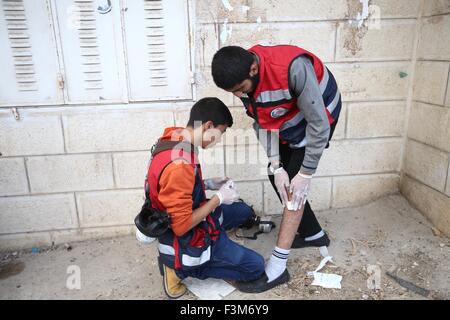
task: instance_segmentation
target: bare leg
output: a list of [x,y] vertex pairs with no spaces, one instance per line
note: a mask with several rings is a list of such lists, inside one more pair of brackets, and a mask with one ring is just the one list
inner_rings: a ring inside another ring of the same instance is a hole
[[269,283],[276,279],[280,279],[280,276],[285,275],[281,279],[286,282],[289,276],[286,272],[286,266],[288,259],[291,246],[293,242],[305,208],[303,207],[296,211],[291,211],[286,208],[284,210],[279,233],[277,243],[266,265],[265,271]]
[[277,243],[277,247],[288,250],[291,248],[294,239],[298,228],[302,218],[305,206],[303,205],[299,210],[295,211],[290,211],[285,206],[283,214],[279,233]]

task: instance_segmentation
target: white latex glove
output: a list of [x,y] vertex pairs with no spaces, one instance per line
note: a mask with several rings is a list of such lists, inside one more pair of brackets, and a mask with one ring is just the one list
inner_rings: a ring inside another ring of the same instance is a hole
[[275,169],[274,174],[274,182],[279,194],[280,194],[282,201],[283,205],[286,206],[288,202],[288,197],[287,190],[289,189],[290,183],[288,174],[284,169],[282,166],[281,168]]
[[224,177],[213,177],[215,178],[206,179],[204,180],[205,188],[208,190],[219,190],[222,185],[226,183],[229,179],[230,178]]
[[312,175],[303,174],[299,172],[292,180],[290,186],[290,191],[292,194],[292,201],[291,199],[292,206],[292,210],[296,211],[302,207],[306,203],[307,197],[310,187]]
[[228,205],[239,200],[240,197],[239,194],[235,188],[232,180],[228,180],[219,190],[216,194],[218,197],[220,201],[219,205],[223,204],[227,204]]

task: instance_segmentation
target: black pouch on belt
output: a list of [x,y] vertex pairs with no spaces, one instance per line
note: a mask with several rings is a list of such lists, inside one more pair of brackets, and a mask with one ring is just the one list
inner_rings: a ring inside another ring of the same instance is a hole
[[135,217],[134,221],[136,226],[140,232],[149,237],[156,238],[160,237],[170,229],[170,218],[167,212],[158,210],[154,208],[152,208],[150,200],[146,199],[139,214]]

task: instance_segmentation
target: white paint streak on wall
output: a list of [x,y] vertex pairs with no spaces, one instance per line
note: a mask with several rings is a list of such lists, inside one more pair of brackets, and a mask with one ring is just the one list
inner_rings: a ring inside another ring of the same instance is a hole
[[371,0],[360,0],[363,6],[362,12],[357,15],[358,28],[362,27],[362,26],[367,18],[369,17],[369,1]]
[[224,6],[228,11],[232,11],[234,9],[231,5],[229,1],[230,0],[222,0],[222,2]]
[[262,20],[260,16],[259,16],[256,21],[258,25],[258,31],[262,30],[261,29],[261,24]]
[[226,43],[227,39],[231,37],[232,31],[232,26],[228,26],[228,18],[226,18],[224,22],[222,27],[223,29],[220,35],[220,39],[222,44]]
[[360,28],[364,25],[365,21],[369,18],[371,6],[370,5],[370,0],[359,0],[362,5],[363,5],[362,12],[358,12],[357,17],[353,20],[354,19],[349,19],[348,21],[349,25],[353,26],[354,27]]
[[245,13],[250,10],[250,7],[245,5],[242,5],[241,8],[243,13]]

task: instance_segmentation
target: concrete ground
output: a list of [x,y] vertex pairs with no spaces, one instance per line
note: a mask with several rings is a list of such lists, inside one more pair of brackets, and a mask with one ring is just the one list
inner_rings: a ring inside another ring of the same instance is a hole
[[[235,291],[225,299],[450,299],[450,239],[440,235],[420,213],[411,207],[401,195],[393,195],[378,200],[365,206],[317,212],[319,219],[331,238],[330,254],[334,257],[335,265],[329,263],[321,272],[343,275],[342,289],[326,289],[311,285],[312,279],[307,276],[307,271],[313,271],[322,259],[317,248],[294,249],[288,264],[291,275],[290,282],[265,293],[257,294],[245,294]],[[111,239],[73,243],[52,248],[43,248],[37,253],[29,251],[2,253],[0,257],[0,299],[166,299],[155,259],[157,253],[156,242],[146,246],[140,246],[132,235]],[[259,235],[258,240],[246,240],[245,244],[268,258],[275,242],[278,228],[268,234]],[[406,289],[386,275],[386,270],[431,292],[427,297]],[[70,290],[66,287],[68,266],[79,266],[81,273],[81,288]],[[369,276],[366,269],[370,265],[377,265],[381,273],[381,288],[377,290],[368,289],[367,280]],[[197,299],[190,292],[182,298]]]

